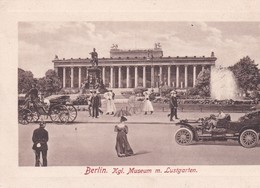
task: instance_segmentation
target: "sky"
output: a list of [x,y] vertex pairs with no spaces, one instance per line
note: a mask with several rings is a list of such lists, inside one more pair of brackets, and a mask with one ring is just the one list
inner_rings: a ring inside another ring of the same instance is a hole
[[234,64],[244,57],[249,56],[256,64],[260,64],[260,22],[114,22],[109,22],[19,22],[18,27],[18,67],[33,73],[35,78],[43,77],[48,69],[53,69],[53,65],[52,61],[57,54],[59,58],[90,58],[90,53],[94,47],[99,54],[99,58],[106,57],[110,57],[109,52],[112,44],[117,44],[119,49],[142,49],[153,48],[155,43],[160,43],[164,52],[164,56],[210,56],[213,50],[217,58],[216,65],[224,67],[230,66]]

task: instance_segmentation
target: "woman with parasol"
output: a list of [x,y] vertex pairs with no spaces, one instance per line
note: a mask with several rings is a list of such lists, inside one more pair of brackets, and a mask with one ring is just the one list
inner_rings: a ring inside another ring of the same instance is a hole
[[123,157],[130,156],[134,154],[132,148],[131,148],[127,138],[128,128],[128,127],[129,126],[125,125],[125,121],[127,121],[127,118],[125,116],[121,116],[119,124],[115,126],[114,131],[117,132],[116,142],[116,146],[115,147],[118,157]]

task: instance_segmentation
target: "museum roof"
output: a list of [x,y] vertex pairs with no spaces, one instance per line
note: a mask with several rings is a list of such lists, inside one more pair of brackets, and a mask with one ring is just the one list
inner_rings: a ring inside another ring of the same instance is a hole
[[[122,57],[113,58],[113,57],[108,58],[102,57],[104,58],[98,58],[100,62],[101,61],[106,60],[106,61],[121,60],[125,61],[141,60],[153,61],[168,60],[215,60],[218,58],[214,57],[196,56],[169,56],[165,57],[158,57],[154,58],[140,57],[126,57],[122,58]],[[62,58],[56,58],[51,62],[55,62],[72,61],[89,61],[92,59],[88,58],[72,58],[68,59]]]

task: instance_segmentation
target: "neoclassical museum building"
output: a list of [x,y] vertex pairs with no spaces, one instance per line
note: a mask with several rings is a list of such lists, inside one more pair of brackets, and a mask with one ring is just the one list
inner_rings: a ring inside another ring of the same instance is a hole
[[[134,88],[138,87],[157,88],[166,85],[179,89],[186,89],[195,86],[195,82],[198,75],[203,69],[211,69],[217,59],[212,51],[210,57],[200,56],[187,56],[181,57],[177,56],[173,57],[169,56],[167,57],[163,56],[163,51],[160,45],[156,44],[153,49],[145,49],[123,50],[114,45],[110,50],[110,57],[106,58],[98,58],[98,67],[101,71],[101,78],[104,85],[108,88]],[[55,70],[62,81],[63,84],[63,88],[78,88],[82,87],[82,83],[86,82],[88,75],[88,69],[92,67],[91,58],[82,58],[60,59],[57,55],[53,61]]]

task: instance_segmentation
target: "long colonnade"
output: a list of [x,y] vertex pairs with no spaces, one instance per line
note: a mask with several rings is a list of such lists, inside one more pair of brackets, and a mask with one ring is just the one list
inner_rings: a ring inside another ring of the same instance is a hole
[[[141,65],[140,66],[134,65],[118,65],[100,66],[102,74],[101,79],[102,77],[103,84],[110,88],[127,88],[146,87],[151,88],[158,87],[162,85],[167,85],[171,87],[179,88],[183,88],[194,87],[196,83],[195,82],[199,72],[206,68],[211,69],[212,64],[202,65],[199,64],[195,65],[187,65]],[[60,66],[54,67],[63,83],[63,88],[80,88],[82,83],[87,79],[87,70],[91,66]]]

